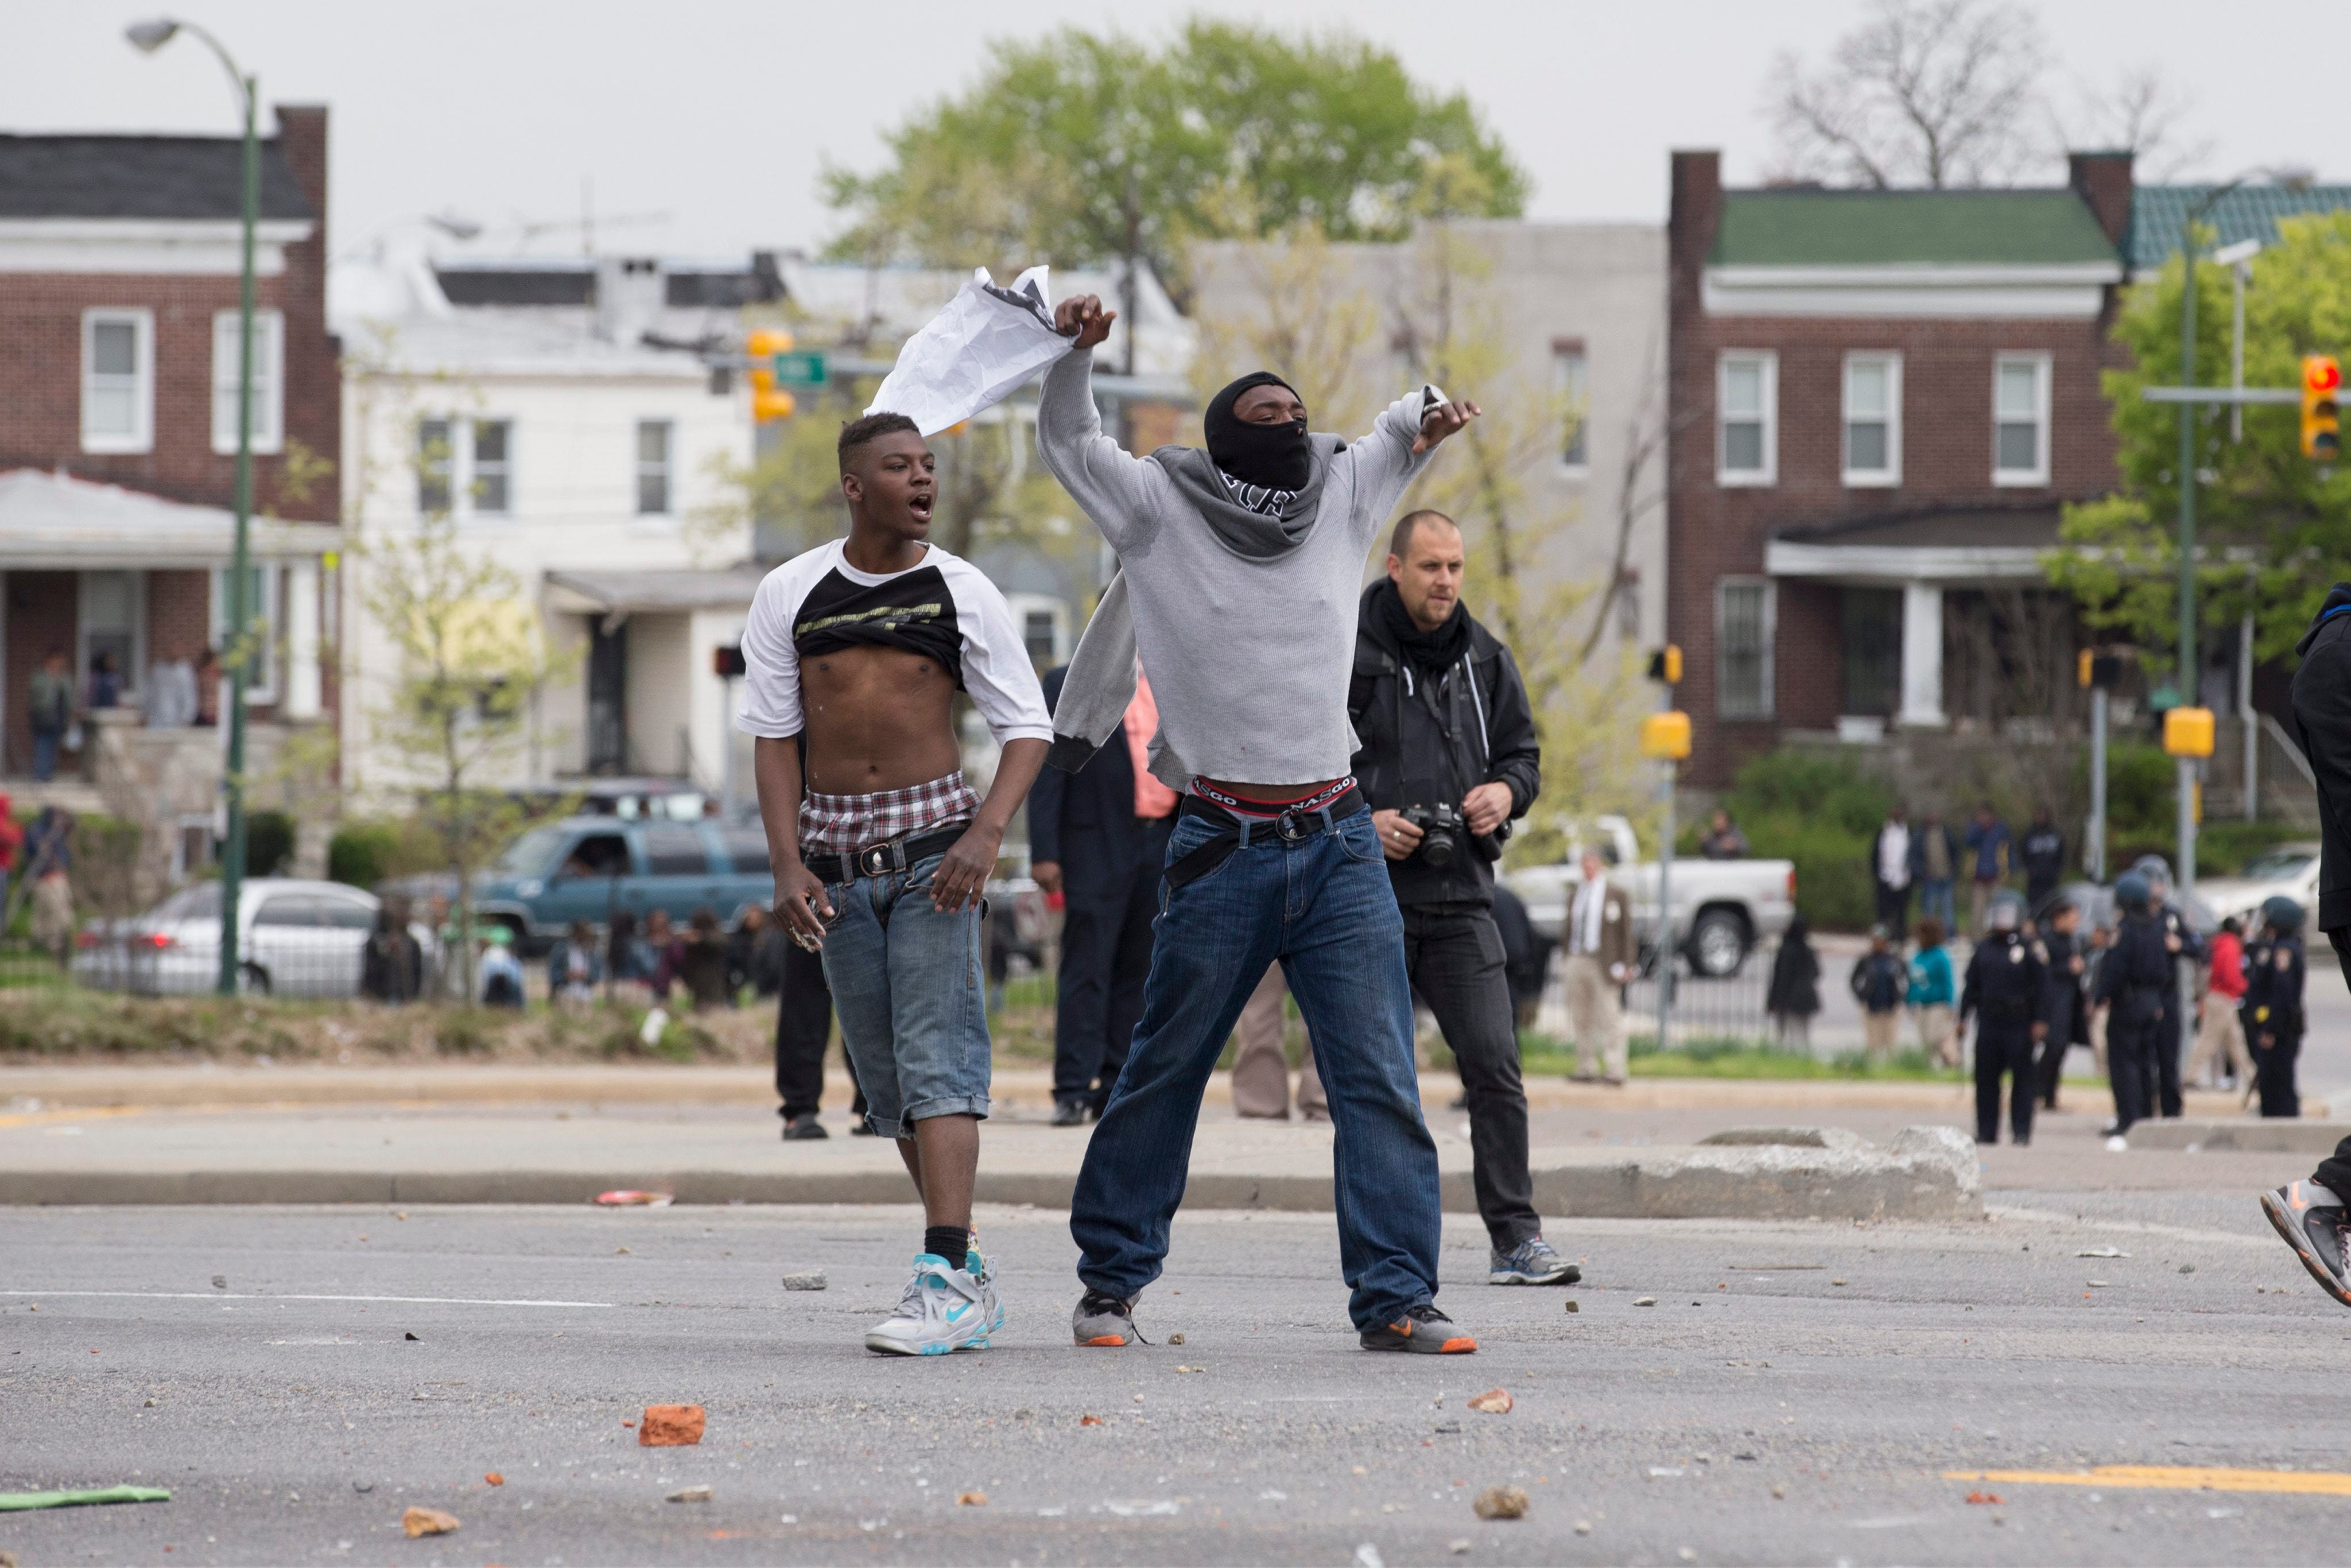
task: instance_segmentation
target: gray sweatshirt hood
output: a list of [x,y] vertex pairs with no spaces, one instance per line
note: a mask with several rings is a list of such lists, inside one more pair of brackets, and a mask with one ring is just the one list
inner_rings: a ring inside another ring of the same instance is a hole
[[1312,471],[1306,486],[1297,491],[1277,517],[1241,506],[1205,450],[1178,445],[1161,446],[1147,459],[1167,472],[1178,494],[1198,512],[1222,544],[1241,557],[1264,560],[1295,549],[1313,523],[1332,460],[1346,443],[1333,434],[1310,434]]

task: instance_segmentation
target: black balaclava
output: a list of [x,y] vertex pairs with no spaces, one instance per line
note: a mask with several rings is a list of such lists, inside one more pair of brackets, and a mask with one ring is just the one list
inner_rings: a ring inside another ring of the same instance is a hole
[[1233,410],[1240,395],[1254,388],[1270,385],[1296,392],[1280,377],[1260,371],[1234,381],[1213,397],[1204,414],[1204,434],[1208,455],[1218,470],[1245,484],[1274,491],[1294,492],[1305,488],[1312,474],[1311,455],[1305,419],[1280,424],[1256,424],[1239,420]]

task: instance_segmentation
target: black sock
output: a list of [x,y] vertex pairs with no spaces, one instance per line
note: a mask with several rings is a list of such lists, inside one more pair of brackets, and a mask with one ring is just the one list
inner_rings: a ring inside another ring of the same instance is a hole
[[967,1227],[927,1227],[925,1234],[924,1251],[943,1258],[955,1267],[963,1268],[971,1238],[971,1232]]

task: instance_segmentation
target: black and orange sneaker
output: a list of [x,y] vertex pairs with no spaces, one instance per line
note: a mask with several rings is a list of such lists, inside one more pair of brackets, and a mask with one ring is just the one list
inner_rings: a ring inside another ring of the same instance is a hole
[[1085,1291],[1073,1313],[1072,1323],[1075,1343],[1081,1347],[1120,1348],[1134,1343],[1144,1343],[1133,1322],[1132,1312],[1136,1298],[1121,1299],[1090,1289]]
[[2346,1239],[2351,1239],[2351,1219],[2337,1196],[2310,1182],[2297,1181],[2262,1195],[2261,1203],[2273,1226],[2296,1254],[2313,1278],[2338,1301],[2351,1307],[2351,1278],[2346,1277]]
[[1479,1349],[1475,1338],[1454,1333],[1451,1320],[1430,1302],[1409,1309],[1399,1321],[1360,1333],[1360,1343],[1365,1350],[1422,1354],[1473,1354]]

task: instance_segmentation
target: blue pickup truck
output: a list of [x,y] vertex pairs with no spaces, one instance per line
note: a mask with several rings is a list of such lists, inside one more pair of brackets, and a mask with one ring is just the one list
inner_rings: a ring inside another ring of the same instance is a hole
[[529,829],[514,841],[482,878],[475,892],[478,918],[510,925],[526,949],[536,953],[554,943],[575,919],[604,926],[614,911],[628,910],[641,922],[656,907],[682,925],[700,907],[713,908],[730,929],[745,906],[772,904],[772,881],[764,831],[757,824],[729,825],[714,819],[691,821],[581,816]]

